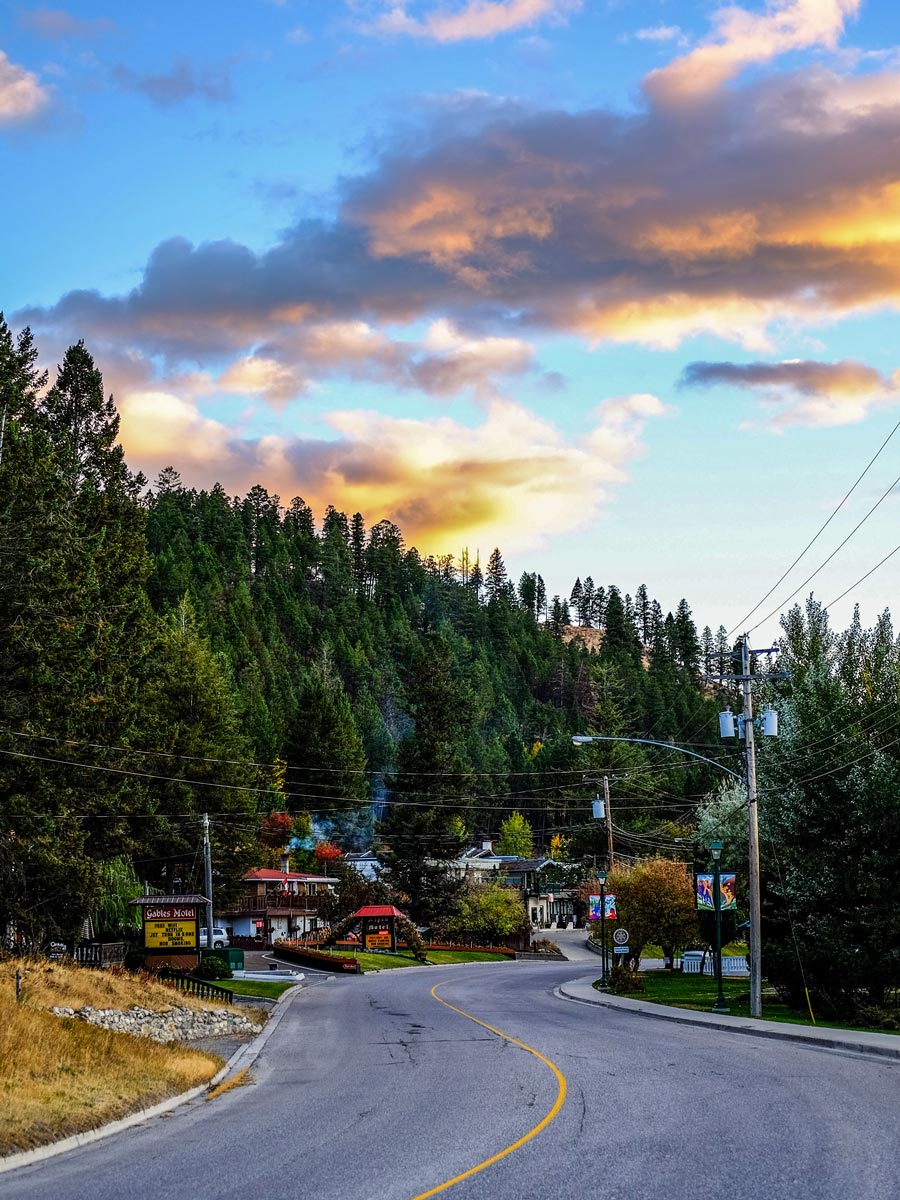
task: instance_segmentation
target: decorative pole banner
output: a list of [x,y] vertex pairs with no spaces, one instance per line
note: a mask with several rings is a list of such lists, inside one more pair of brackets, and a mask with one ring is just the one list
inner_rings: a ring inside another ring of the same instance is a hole
[[[696,905],[699,910],[714,912],[715,908],[714,899],[714,875],[710,872],[696,875]],[[720,877],[720,911],[733,910],[737,908],[736,893],[736,874],[732,873],[726,874],[722,873]]]
[[[607,893],[604,897],[605,920],[617,920],[618,916],[616,908],[616,898],[614,894]],[[601,920],[601,897],[598,895],[589,895],[589,920]]]

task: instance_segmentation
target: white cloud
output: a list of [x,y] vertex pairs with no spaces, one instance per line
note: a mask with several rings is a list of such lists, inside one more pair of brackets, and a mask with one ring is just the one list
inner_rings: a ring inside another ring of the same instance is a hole
[[49,105],[49,91],[41,85],[37,75],[11,62],[3,51],[0,51],[0,125],[6,124],[10,125],[26,121],[40,114]]
[[692,51],[650,74],[645,81],[645,89],[651,98],[666,105],[690,103],[703,99],[734,77],[747,65],[765,63],[786,52],[820,46],[833,49],[843,30],[847,18],[855,15],[862,0],[782,0],[768,6],[764,14],[751,13],[740,7],[731,5],[718,9],[713,18],[714,32],[708,39]]
[[446,43],[477,39],[487,39],[532,26],[544,20],[560,21],[573,12],[580,10],[583,0],[468,0],[454,10],[440,4],[420,18],[409,15],[410,4],[391,4],[370,29],[383,34],[411,36]]

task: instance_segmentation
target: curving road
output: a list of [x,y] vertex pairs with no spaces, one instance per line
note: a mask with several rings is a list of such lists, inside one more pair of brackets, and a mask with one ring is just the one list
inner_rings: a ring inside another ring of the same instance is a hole
[[[319,983],[295,996],[253,1068],[253,1083],[210,1102],[197,1102],[131,1131],[0,1177],[0,1200],[222,1200],[261,1197],[283,1200],[406,1200],[436,1194],[466,1200],[573,1200],[626,1197],[630,1200],[680,1200],[705,1195],[737,1200],[895,1200],[900,1192],[897,1104],[900,1064],[716,1030],[688,1027],[625,1012],[567,1002],[552,994],[557,983],[585,974],[584,962],[555,965],[526,963],[405,970]],[[442,1190],[442,1185],[510,1147],[551,1115],[561,1093],[559,1075],[565,1079],[566,1101],[538,1134],[491,1165]],[[433,984],[441,998],[509,1036],[503,1038],[432,997]],[[507,1039],[523,1041],[543,1058]]]

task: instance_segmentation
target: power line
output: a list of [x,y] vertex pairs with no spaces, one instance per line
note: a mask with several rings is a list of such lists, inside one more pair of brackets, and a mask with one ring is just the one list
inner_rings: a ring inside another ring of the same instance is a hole
[[731,629],[725,635],[729,637],[748,620],[765,602],[807,553],[841,510],[891,440],[900,428],[899,419],[849,490],[795,559],[757,604]]
[[[773,616],[783,611],[784,606],[814,579],[848,542],[888,496],[893,492],[900,482],[900,474],[870,508],[857,524],[824,561],[788,596],[774,609],[747,632],[753,632]],[[899,546],[881,561],[886,561],[900,546]],[[872,573],[882,563],[878,563],[868,574]]]

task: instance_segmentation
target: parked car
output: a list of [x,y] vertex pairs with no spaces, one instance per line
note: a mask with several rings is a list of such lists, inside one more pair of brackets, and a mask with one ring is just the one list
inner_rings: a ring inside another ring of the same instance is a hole
[[[215,949],[223,949],[231,945],[226,928],[214,927],[212,946]],[[200,927],[200,948],[208,947],[207,927]]]

